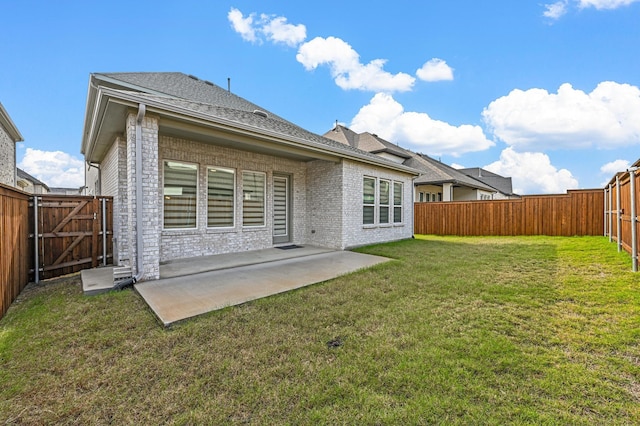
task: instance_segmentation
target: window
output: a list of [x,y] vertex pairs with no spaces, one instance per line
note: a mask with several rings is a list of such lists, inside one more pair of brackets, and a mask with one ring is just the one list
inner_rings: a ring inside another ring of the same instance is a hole
[[375,224],[375,206],[376,184],[376,179],[369,177],[364,177],[363,182],[363,224]]
[[419,202],[424,202],[424,192],[419,192]]
[[403,215],[402,216],[403,194],[403,183],[393,181],[393,223],[402,223],[402,219]]
[[235,173],[233,170],[210,167],[207,171],[207,227],[234,227],[235,197]]
[[242,175],[243,195],[243,226],[250,227],[261,226],[265,226],[265,186],[266,178],[264,173],[257,172],[243,171]]
[[438,193],[438,201],[441,202],[442,202],[442,193]]
[[164,228],[169,229],[183,229],[196,228],[197,198],[197,187],[198,167],[196,165],[164,160],[164,186],[163,190],[164,204]]
[[390,204],[391,200],[390,195],[390,182],[385,180],[380,180],[379,185],[379,223],[384,224],[391,222],[389,217],[390,211]]

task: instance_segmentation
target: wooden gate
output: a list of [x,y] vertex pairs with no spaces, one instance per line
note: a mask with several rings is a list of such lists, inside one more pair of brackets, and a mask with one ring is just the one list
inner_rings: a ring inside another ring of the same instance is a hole
[[35,268],[33,279],[36,283],[41,279],[51,278],[102,265],[112,264],[113,208],[112,197],[70,196],[38,195],[30,205],[30,219],[32,229],[31,234],[37,236],[34,257]]

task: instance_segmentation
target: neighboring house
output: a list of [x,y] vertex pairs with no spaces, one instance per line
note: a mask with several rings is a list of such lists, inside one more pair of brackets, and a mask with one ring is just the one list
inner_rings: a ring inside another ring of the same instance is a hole
[[46,194],[50,192],[50,188],[43,182],[32,176],[26,172],[21,169],[17,168],[17,178],[16,187],[17,187],[26,192],[33,194]]
[[50,187],[49,189],[49,193],[55,195],[83,195],[83,191],[84,187],[78,188],[56,187]]
[[458,169],[458,171],[479,181],[493,188],[497,191],[494,195],[494,199],[507,199],[520,198],[520,195],[513,192],[512,185],[512,178],[499,175],[481,168],[466,168],[462,169]]
[[16,186],[16,148],[15,144],[23,140],[22,136],[1,103],[0,104],[0,183],[14,187]]
[[344,126],[336,125],[333,129],[325,133],[323,136],[344,144],[373,153],[379,156],[420,171],[420,176],[414,180],[414,201],[419,202],[485,200],[495,199],[498,190],[451,167],[427,156],[410,151],[368,132],[357,133]]
[[311,133],[212,83],[181,73],[115,73],[91,74],[81,150],[87,163],[86,184],[88,194],[114,196],[114,263],[131,267],[137,279],[158,279],[160,262],[181,258],[260,249],[283,245],[307,244],[342,249],[374,243],[409,238],[413,235],[412,179],[419,173],[414,169]]

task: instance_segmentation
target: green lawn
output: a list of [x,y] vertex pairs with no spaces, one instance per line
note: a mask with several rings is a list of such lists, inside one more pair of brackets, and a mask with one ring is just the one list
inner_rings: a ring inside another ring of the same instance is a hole
[[200,316],[164,330],[140,297],[132,290],[84,298],[77,275],[28,287],[0,322],[0,424],[236,424],[640,424],[640,274],[632,274],[629,254],[619,252],[604,238],[497,237],[485,238],[419,237],[414,240],[368,247],[360,251],[396,258],[393,262],[306,288]]

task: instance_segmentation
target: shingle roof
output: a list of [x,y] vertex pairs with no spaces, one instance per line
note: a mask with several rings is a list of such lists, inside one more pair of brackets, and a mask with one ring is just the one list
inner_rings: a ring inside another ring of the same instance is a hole
[[486,184],[506,195],[514,195],[512,187],[512,181],[511,177],[504,177],[481,168],[475,167],[477,168],[471,168],[459,169],[460,172]]
[[458,170],[423,154],[418,154],[404,164],[416,168],[424,172],[415,180],[415,184],[443,183],[449,183],[460,184],[474,188],[486,190],[495,193],[495,189],[473,178],[462,173]]
[[357,133],[344,126],[338,125],[335,128],[325,133],[323,136],[371,153],[387,152],[405,159],[412,157],[413,153],[379,137],[378,135],[367,132]]
[[212,83],[180,72],[145,72],[143,73],[98,73],[92,75],[99,80],[98,84],[106,86],[117,92],[125,94],[133,94],[137,97],[154,101],[193,112],[250,126],[258,130],[271,132],[309,142],[323,144],[335,152],[349,153],[361,158],[363,157],[382,165],[387,164],[397,168],[397,164],[351,145],[344,144],[308,131],[259,106]]
[[[98,73],[94,74],[98,79],[102,76],[119,81],[130,85],[132,89],[149,93],[162,94],[198,102],[249,112],[262,109],[261,107],[225,89],[206,80],[201,80],[196,77],[179,72],[136,72],[134,73]],[[276,120],[287,121],[273,113],[269,112],[270,116]]]
[[30,181],[34,186],[36,185],[40,185],[49,190],[49,189],[48,185],[19,168],[16,168],[16,173],[18,178]]

